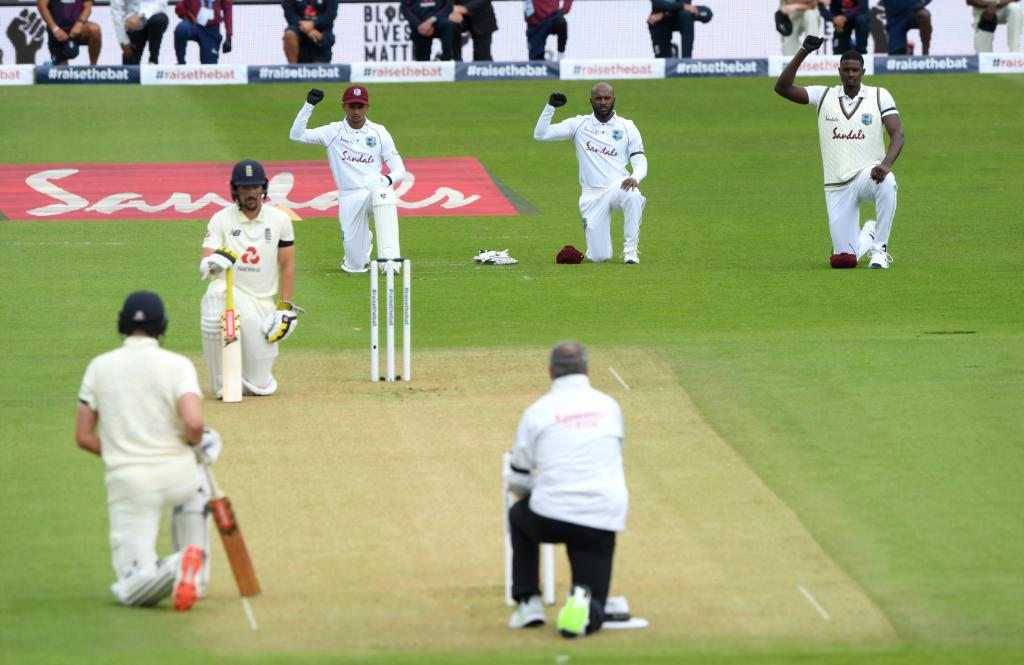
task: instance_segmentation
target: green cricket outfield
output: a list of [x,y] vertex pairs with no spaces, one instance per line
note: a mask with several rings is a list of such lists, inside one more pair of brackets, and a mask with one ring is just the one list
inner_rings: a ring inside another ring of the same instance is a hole
[[[277,361],[280,394],[231,406],[206,399],[205,415],[227,440],[217,475],[235,505],[265,590],[252,604],[259,630],[250,630],[218,543],[209,597],[189,613],[121,608],[112,599],[102,465],[73,445],[77,388],[89,358],[117,346],[116,314],[126,293],[146,287],[164,296],[171,322],[163,344],[201,363],[198,256],[207,214],[179,221],[0,221],[0,259],[5,285],[0,484],[0,663],[826,663],[1006,663],[1024,660],[1024,418],[1018,410],[1024,381],[1019,174],[1019,108],[1024,76],[932,75],[868,77],[893,92],[906,130],[906,149],[894,169],[900,188],[889,270],[832,271],[814,113],[775,96],[770,79],[687,79],[615,82],[618,111],[641,129],[650,166],[639,266],[553,263],[565,243],[581,247],[576,162],[571,145],[534,143],[531,130],[549,93],[560,86],[570,98],[555,118],[587,112],[587,81],[374,85],[370,118],[389,127],[404,158],[475,157],[523,206],[521,216],[402,216],[402,248],[413,261],[414,381],[387,385],[368,382],[368,279],[338,270],[341,250],[334,213],[297,222],[297,301],[309,310]],[[502,599],[500,462],[522,410],[546,389],[546,352],[565,337],[591,346],[593,384],[620,400],[626,421],[625,463],[632,498],[629,530],[621,536],[612,586],[651,627],[566,642],[552,629],[510,632]],[[288,130],[309,85],[237,87],[34,86],[3,91],[3,164],[322,160],[322,150],[289,142]],[[478,250],[507,248],[518,265],[474,266]],[[313,125],[341,118],[339,107],[317,106]]]

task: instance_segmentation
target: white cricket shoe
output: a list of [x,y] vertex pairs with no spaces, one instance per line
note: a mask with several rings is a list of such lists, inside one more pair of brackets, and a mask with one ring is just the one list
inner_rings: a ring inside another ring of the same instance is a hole
[[867,220],[864,224],[860,232],[857,253],[858,258],[869,252],[873,243],[875,236],[876,224],[876,220]]
[[871,249],[871,256],[869,264],[869,268],[876,269],[888,269],[890,263],[893,259],[891,255],[888,254],[886,245],[883,245],[881,248]]
[[639,264],[640,262],[638,257],[639,253],[636,248],[632,248],[624,251],[623,255],[623,259],[625,264]]
[[351,268],[345,264],[343,259],[340,264],[340,268],[344,271],[351,274],[359,274],[368,272],[368,266],[364,266],[363,268],[359,269]]
[[510,617],[509,622],[509,628],[516,629],[543,626],[546,622],[544,607],[540,595],[533,595],[526,601],[520,602],[517,608]]

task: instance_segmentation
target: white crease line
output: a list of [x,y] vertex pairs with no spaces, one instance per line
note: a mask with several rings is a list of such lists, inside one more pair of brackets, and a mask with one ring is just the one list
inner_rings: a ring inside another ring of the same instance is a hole
[[821,616],[825,621],[830,620],[830,615],[808,590],[802,585],[797,585],[797,588],[812,606]]
[[253,612],[250,604],[247,597],[242,597],[241,601],[249,623],[251,630],[256,631],[258,630],[258,626]]
[[615,378],[627,391],[631,390],[630,386],[626,384],[626,383],[613,367],[609,366],[609,370]]

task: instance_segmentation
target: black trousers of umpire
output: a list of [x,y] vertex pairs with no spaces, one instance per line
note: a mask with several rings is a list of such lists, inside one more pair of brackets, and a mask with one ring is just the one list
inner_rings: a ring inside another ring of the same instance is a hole
[[518,601],[540,594],[539,571],[539,551],[541,543],[565,543],[572,573],[572,585],[588,585],[592,594],[588,634],[599,630],[604,620],[604,606],[609,592],[616,537],[616,533],[552,519],[537,514],[530,510],[528,498],[517,502],[509,511],[510,531],[513,556],[512,596]]

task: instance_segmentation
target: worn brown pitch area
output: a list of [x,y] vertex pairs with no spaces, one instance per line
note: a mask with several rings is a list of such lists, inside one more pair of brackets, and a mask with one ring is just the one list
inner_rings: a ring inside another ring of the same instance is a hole
[[[509,611],[503,604],[501,453],[510,447],[521,410],[547,389],[545,348],[416,352],[413,383],[369,383],[367,353],[282,353],[276,370],[281,392],[270,398],[248,398],[241,404],[206,403],[207,418],[226,438],[218,478],[233,501],[265,591],[252,602],[261,629],[250,632],[220,547],[215,545],[214,578],[205,601],[195,609],[211,619],[200,624],[201,641],[214,649],[280,651],[462,650],[552,645],[560,640],[553,628],[514,632],[505,627]],[[626,470],[631,492],[630,529],[620,537],[612,593],[627,595],[635,614],[650,619],[651,628],[594,637],[622,644],[637,640],[751,638],[880,643],[896,640],[886,617],[817,544],[792,513],[706,423],[663,360],[650,351],[628,349],[592,349],[592,383],[620,400],[626,420]],[[565,588],[569,576],[559,547],[558,581]]]

